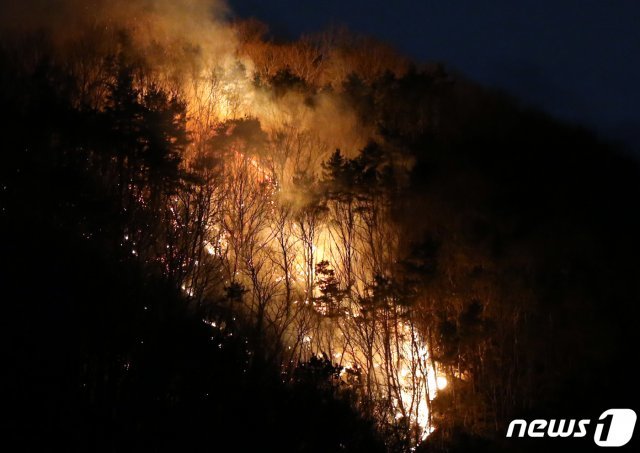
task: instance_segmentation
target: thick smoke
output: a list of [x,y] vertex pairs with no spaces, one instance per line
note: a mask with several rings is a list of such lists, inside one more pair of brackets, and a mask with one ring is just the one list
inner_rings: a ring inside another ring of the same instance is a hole
[[229,11],[226,4],[220,0],[182,0],[178,1],[164,0],[28,0],[17,2],[3,0],[0,4],[2,29],[23,32],[41,29],[50,31],[58,38],[71,36],[87,27],[96,26],[124,28],[137,31],[141,40],[171,41],[180,39],[203,46],[210,50],[219,46],[221,37],[230,37],[218,33],[226,33],[224,21]]
[[340,148],[347,155],[357,152],[372,138],[371,128],[361,124],[352,108],[338,94],[331,92],[316,93],[311,103],[307,95],[294,90],[276,95],[267,85],[255,86],[254,62],[239,50],[239,40],[226,3],[221,0],[30,0],[15,2],[0,0],[0,25],[3,39],[37,35],[43,36],[57,59],[64,63],[78,61],[97,61],[96,53],[110,54],[124,51],[130,60],[144,65],[154,81],[174,91],[176,87],[187,101],[191,128],[206,132],[215,122],[246,117],[257,118],[268,134],[284,129],[306,134],[314,149],[314,161],[320,162],[333,149]]
[[219,0],[183,0],[179,1],[163,0],[29,0],[18,2],[3,1],[0,7],[1,27],[8,34],[41,32],[45,34],[58,49],[71,45],[78,39],[86,39],[88,34],[106,34],[126,31],[133,47],[139,51],[139,55],[149,59],[158,53],[152,49],[162,49],[165,53],[175,49],[197,55],[204,61],[223,58],[235,51],[236,44],[235,35],[225,21],[229,11],[226,4]]

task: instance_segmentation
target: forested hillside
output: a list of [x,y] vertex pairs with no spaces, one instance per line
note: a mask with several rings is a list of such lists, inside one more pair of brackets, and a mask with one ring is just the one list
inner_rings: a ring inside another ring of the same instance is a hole
[[[503,449],[506,426],[514,417],[594,417],[609,407],[629,407],[636,402],[633,363],[640,288],[640,174],[637,162],[579,127],[563,124],[498,92],[488,90],[437,64],[416,65],[375,40],[336,30],[286,43],[271,38],[265,25],[254,21],[196,20],[201,30],[180,28],[195,12],[161,4],[149,15],[124,14],[130,6],[118,2],[95,17],[76,12],[73,31],[55,24],[4,28],[0,56],[1,137],[2,301],[7,310],[10,398],[16,434],[27,450],[104,451],[276,451],[458,451]],[[523,441],[523,450],[539,450]]]

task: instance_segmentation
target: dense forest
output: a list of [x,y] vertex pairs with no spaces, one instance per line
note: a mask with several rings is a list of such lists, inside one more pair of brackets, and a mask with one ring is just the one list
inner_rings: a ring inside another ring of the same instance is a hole
[[[148,12],[141,2],[104,2],[91,14],[69,1],[43,22],[1,23],[0,74],[2,161],[0,168],[1,288],[8,338],[10,429],[23,451],[513,451],[503,434],[512,418],[594,417],[609,408],[635,405],[634,344],[640,294],[640,170],[635,159],[579,127],[560,123],[498,92],[480,86],[440,64],[414,64],[384,44],[337,29],[289,42],[272,38],[266,25],[254,20],[211,19],[208,2],[188,2],[190,9],[159,1]],[[516,448],[538,452],[542,443],[522,440]]]

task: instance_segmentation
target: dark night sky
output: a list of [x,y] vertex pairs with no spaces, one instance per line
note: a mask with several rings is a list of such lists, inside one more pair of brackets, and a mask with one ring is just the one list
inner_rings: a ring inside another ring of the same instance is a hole
[[401,0],[390,1],[370,0],[230,0],[232,9],[241,17],[252,16],[268,22],[275,33],[295,37],[302,33],[318,31],[331,24],[346,25],[352,30],[379,38],[394,45],[404,53],[419,61],[442,61],[483,84],[500,88],[561,118],[597,128],[604,136],[626,141],[640,156],[640,88],[640,0]]

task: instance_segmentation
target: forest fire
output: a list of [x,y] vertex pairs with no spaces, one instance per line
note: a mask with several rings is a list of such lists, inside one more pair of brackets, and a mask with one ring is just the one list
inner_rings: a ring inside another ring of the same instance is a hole
[[[287,174],[262,165],[257,158],[248,155],[246,149],[252,149],[272,164],[273,158],[256,143],[245,143],[242,136],[231,144],[233,164],[227,159],[224,166],[231,170],[227,177],[238,191],[233,193],[233,205],[226,210],[208,212],[211,223],[206,229],[215,233],[204,241],[205,252],[221,261],[226,277],[224,285],[240,285],[249,295],[237,309],[251,317],[262,316],[281,338],[290,358],[284,361],[287,368],[315,357],[331,357],[342,370],[341,375],[359,376],[360,383],[343,379],[343,384],[361,388],[373,403],[387,399],[390,419],[407,419],[411,425],[419,427],[419,439],[423,441],[433,429],[429,415],[430,400],[446,387],[446,378],[437,372],[438,365],[430,359],[425,343],[414,324],[395,308],[383,315],[383,320],[363,306],[362,301],[376,297],[376,290],[366,282],[374,280],[374,270],[354,263],[370,259],[360,254],[375,240],[376,231],[371,232],[372,236],[361,237],[356,230],[376,227],[358,216],[350,217],[352,231],[346,232],[334,224],[330,206],[292,206],[280,187],[293,187],[295,182],[279,180],[277,175]],[[225,140],[232,136],[237,124],[223,133]],[[182,288],[192,297],[195,293],[190,285]],[[248,241],[251,247],[248,251],[243,248]],[[222,194],[220,200],[227,201],[227,194]],[[347,290],[347,278],[353,279]],[[245,230],[247,218],[251,229]],[[298,193],[297,197],[307,197],[305,193]],[[383,335],[378,334],[377,329],[383,329]],[[291,160],[300,156],[286,156]],[[347,251],[351,256],[345,259]]]
[[[397,306],[394,294],[385,294],[398,252],[399,239],[389,215],[394,191],[382,181],[384,171],[403,171],[402,164],[392,163],[373,151],[371,156],[351,158],[333,149],[357,150],[376,138],[374,133],[336,93],[319,90],[310,96],[295,87],[308,76],[290,66],[297,50],[274,47],[255,53],[260,36],[217,20],[204,20],[209,1],[188,2],[183,7],[159,0],[149,13],[139,4],[97,2],[98,16],[75,15],[81,26],[68,37],[54,21],[44,27],[56,36],[56,52],[77,81],[76,104],[102,111],[126,108],[126,103],[138,103],[142,109],[164,108],[164,136],[180,164],[174,171],[191,174],[201,182],[171,194],[153,194],[153,188],[135,185],[137,168],[132,165],[126,186],[129,193],[122,212],[159,212],[166,223],[159,231],[142,216],[140,225],[129,225],[123,246],[143,262],[156,262],[167,276],[176,280],[185,295],[201,304],[225,291],[232,311],[273,342],[286,374],[313,357],[326,357],[342,369],[343,385],[356,392],[382,425],[402,422],[417,432],[414,443],[433,430],[428,408],[443,378],[427,350],[426,342],[407,310]],[[320,41],[298,57],[299,69],[319,63],[344,65],[343,75],[335,79],[327,66],[325,82],[338,87],[354,65]],[[402,66],[390,53],[386,64],[372,56],[361,73],[368,76]],[[153,231],[165,241],[158,251],[146,248]],[[265,65],[264,58],[275,50],[282,50],[281,60]],[[284,77],[278,86],[254,81]],[[123,118],[122,129],[131,128],[137,117]],[[84,46],[99,34],[102,46]],[[346,174],[360,164],[363,174]],[[126,33],[129,41],[122,41],[120,33]],[[73,1],[64,6],[73,10]],[[364,175],[369,181],[356,181]],[[116,74],[110,71],[115,61]]]
[[[600,144],[447,71],[440,64],[414,65],[384,44],[336,28],[291,42],[273,39],[262,22],[231,18],[224,3],[216,0],[57,0],[53,8],[38,0],[30,0],[0,9],[0,99],[13,115],[3,124],[7,165],[0,168],[0,216],[16,215],[5,235],[25,247],[5,247],[12,276],[21,266],[44,279],[42,285],[22,285],[20,311],[35,307],[45,315],[27,315],[21,345],[46,351],[14,356],[36,358],[24,367],[37,383],[55,388],[46,404],[63,409],[64,417],[49,420],[62,439],[78,425],[78,452],[94,441],[97,451],[198,451],[218,435],[237,447],[240,438],[253,451],[466,451],[491,445],[504,452],[502,430],[517,414],[533,414],[559,394],[583,403],[585,388],[566,384],[586,377],[593,361],[597,385],[623,352],[611,352],[625,334],[618,327],[627,296],[637,290],[631,243],[638,240],[630,202],[606,204],[603,193],[640,193],[632,179],[592,191],[585,182],[599,180],[599,168],[633,170],[605,154]],[[45,230],[54,239],[45,269],[31,269],[40,250],[28,253]],[[575,171],[575,154],[563,154],[574,140],[591,166],[584,174]],[[606,209],[625,226],[589,222],[595,209]],[[53,367],[48,383],[39,380],[40,367]],[[48,321],[33,329],[32,319]]]
[[[241,288],[247,294],[235,309],[273,330],[289,356],[282,361],[289,368],[312,357],[334,357],[343,374],[357,375],[360,382],[343,383],[359,389],[374,405],[386,403],[389,407],[380,411],[381,421],[404,419],[419,429],[418,439],[424,440],[433,429],[429,414],[429,402],[446,384],[446,378],[437,373],[437,364],[429,358],[425,342],[406,314],[385,306],[380,313],[364,308],[362,301],[377,297],[371,283],[379,270],[391,265],[378,260],[391,260],[397,242],[384,219],[387,201],[381,198],[374,217],[363,216],[357,211],[363,208],[357,194],[345,192],[351,206],[347,206],[340,200],[311,200],[318,188],[322,171],[320,164],[330,155],[326,152],[354,139],[335,136],[331,143],[297,116],[317,115],[317,110],[299,104],[302,99],[286,99],[283,103],[264,90],[258,91],[249,81],[257,76],[238,61],[230,72],[222,66],[203,70],[210,78],[197,77],[187,91],[188,126],[192,137],[199,137],[185,150],[186,161],[196,161],[204,153],[222,165],[222,180],[216,179],[207,189],[218,202],[208,208],[206,230],[214,233],[203,241],[205,252],[217,260],[225,275],[223,285]],[[190,296],[206,294],[207,288],[195,289],[192,277],[185,274],[182,289]],[[301,178],[317,187],[299,186]],[[364,143],[373,138],[365,136],[355,140]],[[257,118],[253,124],[240,118]],[[188,214],[188,206],[178,206]]]
[[[133,101],[143,109],[164,108],[164,136],[180,164],[174,171],[192,175],[200,182],[166,195],[135,183],[139,169],[131,165],[123,213],[141,212],[140,224],[128,226],[123,246],[143,262],[156,262],[167,276],[176,280],[185,295],[200,304],[226,292],[228,305],[261,335],[271,339],[286,374],[313,357],[326,357],[342,369],[343,385],[354,391],[382,425],[400,422],[416,432],[414,444],[433,430],[428,408],[438,389],[439,368],[427,352],[426,342],[406,309],[398,307],[395,294],[385,294],[398,252],[399,239],[389,216],[394,191],[382,181],[384,171],[403,171],[402,165],[385,160],[373,148],[371,156],[352,158],[330,149],[358,150],[376,138],[374,132],[334,91],[304,94],[295,86],[309,76],[290,67],[297,49],[282,49],[281,61],[265,65],[264,58],[278,47],[255,52],[260,38],[220,20],[203,20],[210,2],[196,1],[181,6],[159,1],[149,13],[139,4],[97,2],[99,14],[94,18],[79,12],[75,17],[82,25],[68,37],[54,21],[44,27],[57,36],[55,51],[78,82],[75,103],[101,112],[124,108]],[[338,87],[354,62],[340,60],[337,53],[320,41],[304,55],[298,55],[300,68],[323,63],[344,65],[343,75],[335,79],[327,67],[325,82]],[[373,56],[361,73],[369,75],[403,66],[390,54],[386,65]],[[166,224],[159,230],[142,213],[156,211]],[[151,239],[151,230],[164,242],[158,251],[144,247]],[[122,129],[135,128],[136,113],[122,119]],[[353,165],[361,165],[362,174],[347,175]],[[284,77],[278,86],[262,82],[272,78]],[[84,46],[100,35],[101,46]],[[126,33],[129,41],[122,41],[120,33]],[[73,10],[73,1],[64,6]],[[364,175],[369,181],[356,181]]]

